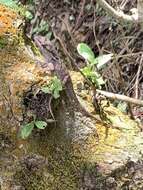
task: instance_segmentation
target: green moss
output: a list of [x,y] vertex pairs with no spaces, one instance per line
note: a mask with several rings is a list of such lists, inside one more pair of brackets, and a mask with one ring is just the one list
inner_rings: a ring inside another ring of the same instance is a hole
[[0,38],[0,49],[3,49],[7,44],[7,40],[1,37]]

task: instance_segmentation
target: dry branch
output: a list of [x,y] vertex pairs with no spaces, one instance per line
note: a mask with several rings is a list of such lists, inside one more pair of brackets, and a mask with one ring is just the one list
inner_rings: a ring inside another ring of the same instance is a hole
[[136,98],[131,98],[127,96],[113,93],[101,90],[96,89],[98,90],[95,91],[107,97],[115,100],[119,100],[127,102],[132,104],[136,104],[142,106],[143,106],[143,100],[135,99]]
[[142,25],[143,21],[143,0],[138,0],[137,3],[137,9],[133,8],[137,11],[132,12],[132,15],[123,14],[125,13],[123,11],[114,9],[111,5],[108,4],[106,0],[96,0],[101,7],[105,10],[112,16],[118,20],[125,22],[136,23],[141,23]]

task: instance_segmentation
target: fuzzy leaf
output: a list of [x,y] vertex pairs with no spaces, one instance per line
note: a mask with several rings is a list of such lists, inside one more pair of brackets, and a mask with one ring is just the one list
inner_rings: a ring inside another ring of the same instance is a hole
[[53,97],[56,99],[60,97],[60,91],[62,91],[62,84],[60,80],[56,77],[54,77],[52,81],[52,83],[50,89],[52,92]]
[[45,121],[35,121],[35,123],[33,124],[35,124],[37,128],[42,129],[46,129],[44,128],[48,125],[47,124]]
[[59,91],[62,91],[62,85],[60,80],[56,77],[54,77],[52,81],[53,87],[53,91],[55,89]]
[[34,123],[32,122],[27,124],[26,124],[22,126],[22,128],[20,132],[20,135],[22,139],[26,139],[31,133],[34,127]]
[[99,86],[100,89],[102,84],[103,86],[105,83],[102,77],[101,77],[96,80],[97,82],[98,87]]
[[106,55],[102,55],[98,57],[95,59],[97,62],[97,68],[100,69],[104,68],[106,66],[104,65],[108,63],[108,60],[109,62],[112,58],[113,54],[108,54]]
[[81,69],[81,70],[86,77],[90,77],[92,74],[93,73],[90,67],[88,66],[85,67]]
[[91,63],[93,63],[93,62],[95,58],[94,54],[90,47],[86,44],[84,43],[80,43],[79,45],[78,43],[77,50],[78,52],[83,58]]
[[50,94],[51,92],[49,87],[47,86],[43,87],[40,89],[45,93],[46,93]]
[[29,20],[31,20],[33,18],[33,14],[29,11],[27,11],[29,10],[25,11],[25,17]]
[[54,89],[53,96],[56,100],[57,99],[60,97],[59,91],[55,90]]

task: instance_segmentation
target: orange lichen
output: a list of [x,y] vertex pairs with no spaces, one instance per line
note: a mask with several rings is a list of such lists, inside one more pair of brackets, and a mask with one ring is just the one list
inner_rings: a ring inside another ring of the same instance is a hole
[[0,36],[3,36],[5,34],[11,34],[9,33],[15,34],[16,32],[17,31],[15,25],[14,27],[14,22],[15,22],[18,16],[16,13],[17,12],[15,12],[9,8],[8,8],[5,6],[0,4]]

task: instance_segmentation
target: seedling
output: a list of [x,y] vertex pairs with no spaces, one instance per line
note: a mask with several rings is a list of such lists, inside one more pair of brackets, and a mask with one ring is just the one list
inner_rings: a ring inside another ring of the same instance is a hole
[[57,76],[54,77],[53,78],[50,82],[48,86],[41,87],[43,88],[41,90],[45,93],[52,94],[52,96],[56,99],[60,97],[60,90],[61,92],[63,88],[62,87],[62,83],[61,82],[57,77]]
[[45,121],[35,120],[35,117],[34,120],[29,123],[26,124],[22,126],[20,133],[21,138],[24,139],[25,139],[31,134],[33,129],[35,128],[33,127],[37,127],[39,129],[46,129],[44,128],[48,125],[47,124]]
[[81,70],[85,77],[87,77],[92,83],[96,85],[97,88],[101,89],[102,85],[106,84],[99,72],[105,65],[108,61],[112,59],[113,54],[109,54],[96,57],[91,49],[88,45],[84,43],[80,43],[79,45],[78,43],[77,49],[78,53],[86,60],[87,64],[87,66],[86,66],[82,69]]

